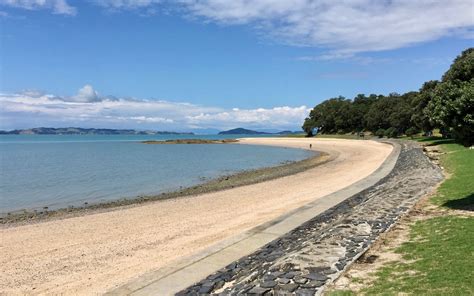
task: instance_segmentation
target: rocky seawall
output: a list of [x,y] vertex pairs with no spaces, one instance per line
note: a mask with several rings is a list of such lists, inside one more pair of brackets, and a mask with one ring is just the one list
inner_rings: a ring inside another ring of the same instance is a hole
[[400,141],[400,155],[391,173],[374,185],[353,196],[261,248],[257,251],[230,264],[224,268],[182,291],[178,295],[218,294],[229,295],[245,294],[258,295],[319,295],[329,283],[333,282],[350,264],[362,255],[381,234],[391,228],[399,218],[408,212],[421,197],[432,191],[443,178],[442,171],[425,156],[420,146],[414,142]]

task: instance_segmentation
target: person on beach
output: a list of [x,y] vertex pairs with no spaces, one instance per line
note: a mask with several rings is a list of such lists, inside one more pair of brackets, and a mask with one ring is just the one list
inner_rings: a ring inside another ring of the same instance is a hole
[[310,149],[312,149],[312,144],[309,145]]

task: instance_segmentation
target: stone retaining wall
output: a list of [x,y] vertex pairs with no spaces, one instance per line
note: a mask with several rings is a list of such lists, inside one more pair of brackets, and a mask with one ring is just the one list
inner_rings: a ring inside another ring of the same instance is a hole
[[236,261],[192,286],[178,293],[180,295],[220,294],[225,295],[317,295],[321,294],[325,286],[333,281],[376,240],[381,233],[386,231],[424,195],[431,191],[443,178],[441,170],[430,162],[416,143],[401,140],[400,155],[392,172],[373,186],[355,195],[251,254]]

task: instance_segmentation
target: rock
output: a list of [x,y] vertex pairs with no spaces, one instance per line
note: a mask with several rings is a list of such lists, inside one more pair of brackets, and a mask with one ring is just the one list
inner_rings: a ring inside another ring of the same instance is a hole
[[288,284],[290,281],[290,279],[284,278],[280,278],[277,280],[279,284]]
[[264,281],[268,281],[266,280],[270,281],[275,280],[277,277],[273,274],[267,274],[263,277]]
[[300,286],[303,288],[315,288],[320,287],[324,285],[325,281],[310,281],[305,284]]
[[275,281],[271,280],[272,281],[265,281],[259,285],[263,288],[271,288],[275,287],[277,283]]
[[315,295],[315,292],[312,290],[306,289],[302,289],[300,288],[296,290],[295,293],[298,296],[310,296]]
[[295,277],[295,276],[299,274],[300,273],[295,272],[291,272],[293,271],[287,273],[283,276],[286,278],[291,279]]
[[293,279],[295,283],[300,284],[304,284],[309,280],[305,278],[300,276],[297,276]]
[[321,281],[325,281],[329,278],[327,276],[317,273],[311,273],[302,276],[304,277],[311,280]]
[[217,290],[223,287],[225,283],[223,280],[218,281],[215,285],[214,288],[216,290]]
[[262,295],[271,289],[266,288],[264,288],[256,286],[254,287],[247,292],[249,294]]
[[201,288],[200,288],[198,293],[208,294],[209,293],[212,291],[214,286],[213,285],[211,286],[201,286]]
[[280,290],[281,289],[288,292],[292,292],[296,290],[299,286],[297,284],[291,283],[289,284],[287,284],[280,286]]

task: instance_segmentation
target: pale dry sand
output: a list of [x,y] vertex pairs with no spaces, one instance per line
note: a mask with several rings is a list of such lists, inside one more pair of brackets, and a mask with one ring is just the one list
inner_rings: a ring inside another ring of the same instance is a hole
[[274,145],[308,149],[311,142],[313,149],[330,153],[335,159],[312,169],[296,174],[260,183],[207,194],[161,201],[77,217],[21,226],[0,229],[0,294],[79,294],[84,295],[99,294],[125,283],[134,278],[164,266],[179,258],[191,255],[219,241],[250,229],[260,224],[271,220],[291,210],[343,188],[369,175],[379,167],[392,150],[392,146],[372,141],[289,138],[255,138],[241,140],[245,144]]

